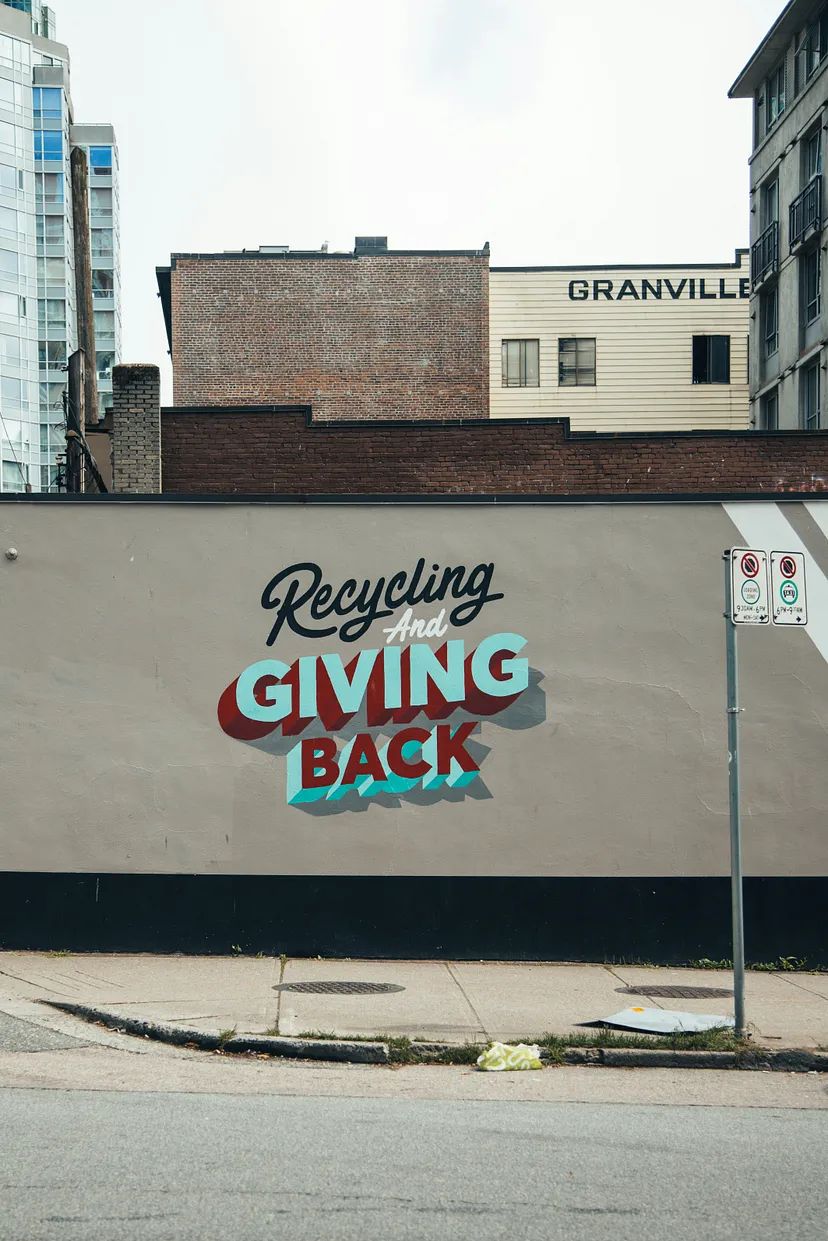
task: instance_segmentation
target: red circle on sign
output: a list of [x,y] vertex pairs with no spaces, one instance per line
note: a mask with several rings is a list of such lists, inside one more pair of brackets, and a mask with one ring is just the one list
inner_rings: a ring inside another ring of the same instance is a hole
[[792,579],[796,574],[796,561],[791,556],[783,556],[780,561],[780,570],[783,576],[788,579]]
[[751,553],[747,553],[741,557],[741,569],[744,575],[751,578],[755,578],[758,574],[759,570],[759,564],[758,557]]

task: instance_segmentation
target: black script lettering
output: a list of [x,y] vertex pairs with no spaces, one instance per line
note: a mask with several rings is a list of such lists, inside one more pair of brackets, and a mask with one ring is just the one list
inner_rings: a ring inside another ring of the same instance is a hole
[[649,280],[644,279],[642,282],[642,297],[645,301],[648,296],[648,290],[652,293],[653,297],[659,300],[662,298],[662,282],[660,278],[656,280],[655,288]]
[[631,279],[625,279],[617,296],[616,300],[620,300],[625,297],[630,296],[637,300],[639,299],[639,294]]
[[[267,646],[272,646],[285,623],[297,634],[308,637],[322,637],[329,636],[336,632],[336,627],[313,630],[306,629],[295,619],[295,612],[314,596],[322,580],[322,572],[318,565],[310,562],[303,562],[291,566],[275,576],[266,586],[261,599],[262,607],[266,609],[279,608],[276,620],[267,639]],[[300,588],[299,574],[311,573],[311,583],[302,595],[297,598]],[[293,576],[283,599],[273,595],[274,591],[282,582]]]
[[719,283],[719,299],[734,299],[738,296],[735,292],[726,292],[726,283],[725,278],[720,278]]
[[[589,295],[589,288],[588,281],[584,280],[574,280],[569,282],[569,296],[570,300],[586,300]],[[575,292],[575,286],[578,286],[578,293]]]
[[485,603],[505,597],[502,593],[489,594],[489,590],[494,572],[494,563],[486,565],[482,564],[476,567],[469,576],[466,586],[462,591],[454,590],[455,597],[462,595],[476,596],[466,603],[460,604],[450,614],[451,623],[459,626],[469,623],[477,617]]
[[679,283],[675,290],[670,280],[666,278],[664,282],[670,294],[671,298],[675,299],[679,299],[687,283],[687,279],[683,278]]
[[599,295],[604,297],[609,300],[613,300],[612,296],[613,282],[610,280],[593,280],[593,300],[597,300]]
[[[432,571],[421,588],[425,559],[420,557],[411,575],[402,570],[373,582],[367,578],[360,586],[355,579],[348,579],[335,591],[332,585],[323,581],[322,568],[311,562],[300,562],[280,571],[266,586],[261,598],[262,608],[276,611],[276,619],[267,638],[267,645],[272,647],[284,626],[302,637],[319,638],[329,637],[338,631],[342,642],[352,642],[362,638],[376,620],[391,616],[396,609],[444,600],[450,595],[456,600],[463,600],[451,611],[451,624],[462,626],[475,619],[487,602],[504,598],[504,594],[491,591],[495,564],[479,564],[469,571],[462,565],[441,569],[439,564],[432,564]],[[310,627],[304,620],[320,621],[333,615],[347,619],[339,626]],[[306,608],[306,617],[300,614]]]

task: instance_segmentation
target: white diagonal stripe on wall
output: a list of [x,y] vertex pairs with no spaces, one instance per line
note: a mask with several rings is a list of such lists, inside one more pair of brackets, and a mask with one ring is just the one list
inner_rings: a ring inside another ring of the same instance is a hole
[[828,537],[828,503],[805,502],[804,506],[809,514],[820,528],[824,534]]
[[[828,580],[811,555],[800,537],[793,529],[778,506],[773,503],[723,503],[723,508],[743,537],[746,546],[765,551],[799,551],[805,555],[808,608],[808,623],[806,632],[828,664]],[[827,514],[823,517],[819,505],[807,505],[808,510],[824,531]]]

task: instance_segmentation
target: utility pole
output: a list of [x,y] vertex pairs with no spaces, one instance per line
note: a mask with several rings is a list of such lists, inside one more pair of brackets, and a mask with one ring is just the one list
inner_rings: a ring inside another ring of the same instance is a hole
[[81,350],[77,350],[69,357],[68,376],[68,384],[64,396],[66,435],[65,484],[67,492],[78,493],[84,492],[84,457],[83,453],[84,431],[83,402],[84,404],[85,356]]
[[91,264],[91,252],[88,205],[88,178],[86,153],[76,146],[71,153],[71,174],[77,322],[78,326],[78,347],[86,356],[82,403],[81,430],[85,434],[85,427],[98,423],[98,397]]

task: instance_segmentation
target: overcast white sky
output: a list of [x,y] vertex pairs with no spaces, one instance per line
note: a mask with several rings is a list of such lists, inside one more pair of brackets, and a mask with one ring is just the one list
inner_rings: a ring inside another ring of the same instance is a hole
[[211,251],[271,244],[350,250],[356,233],[388,234],[390,248],[476,248],[490,241],[492,265],[725,261],[748,240],[749,103],[727,100],[726,91],[783,6],[783,0],[580,0],[316,0],[54,0],[58,39],[70,46],[76,120],[113,122],[120,146],[124,361],[166,361],[166,342],[153,271],[175,251]]

